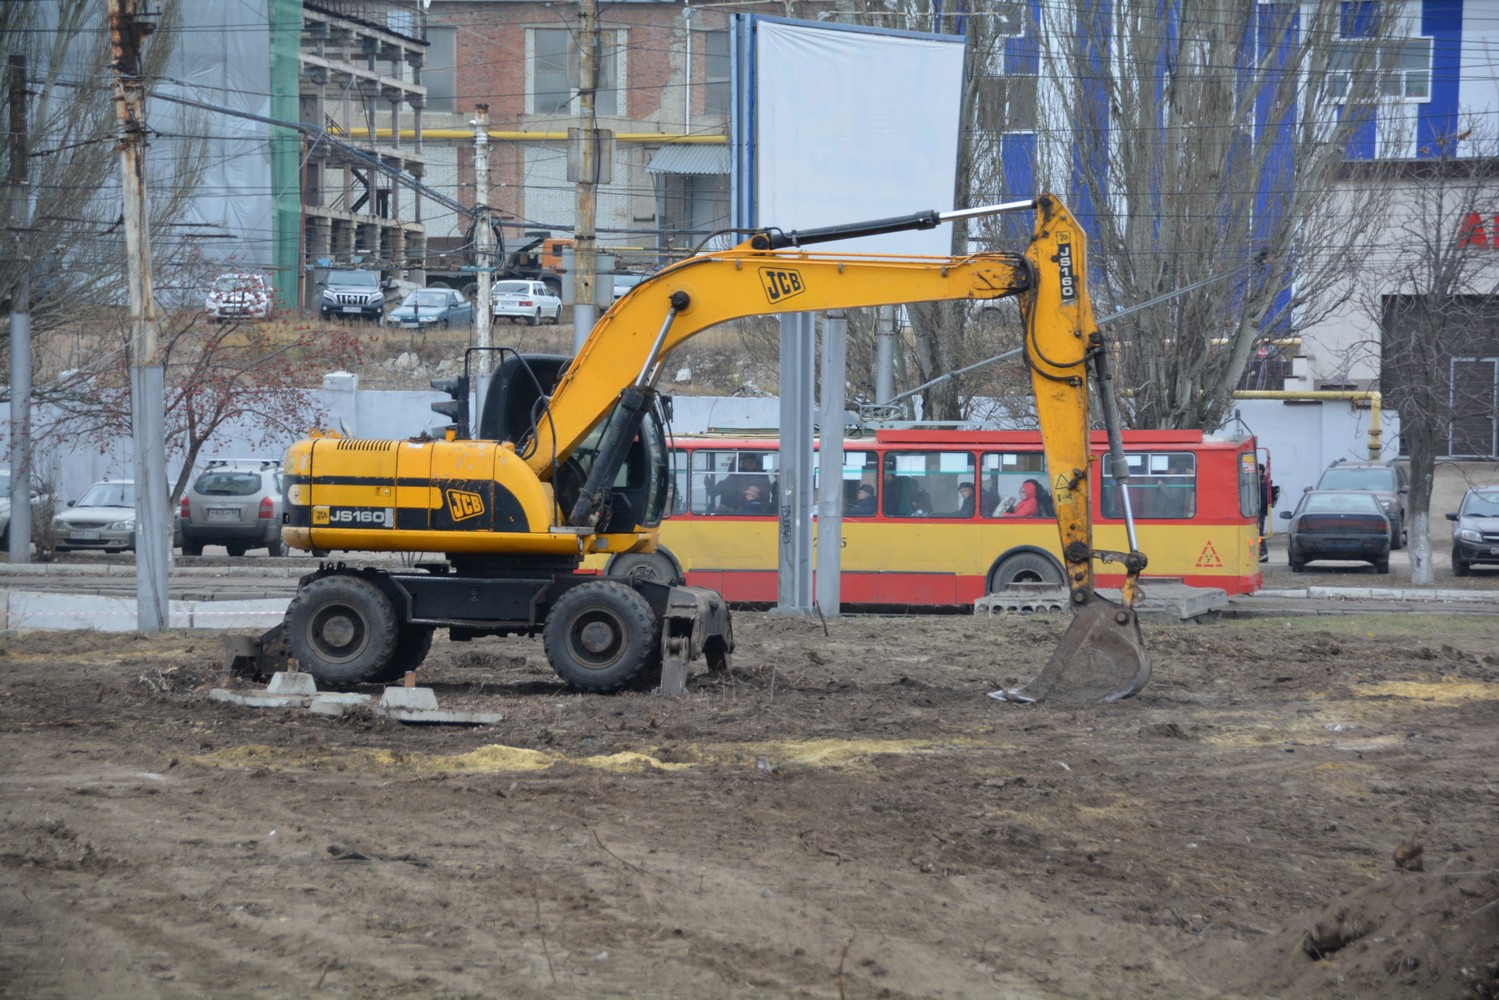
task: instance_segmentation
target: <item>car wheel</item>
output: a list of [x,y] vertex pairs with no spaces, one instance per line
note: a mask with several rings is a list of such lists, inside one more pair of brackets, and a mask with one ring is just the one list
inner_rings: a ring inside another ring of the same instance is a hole
[[561,306],[559,305],[554,311],[550,321],[553,326],[560,325],[560,320]]
[[1397,551],[1403,548],[1405,534],[1403,517],[1392,521],[1391,544],[1391,551]]
[[1374,560],[1374,567],[1376,572],[1380,574],[1388,574],[1390,570],[1390,562],[1388,557]]
[[202,543],[188,541],[184,540],[181,547],[183,556],[201,556],[203,549]]
[[450,321],[445,318],[440,321],[440,329],[446,330],[450,328]]
[[1470,573],[1470,568],[1471,564],[1461,559],[1457,549],[1454,548],[1452,556],[1452,567],[1454,575],[1460,577],[1467,577]]
[[226,548],[229,556],[237,558],[245,556],[246,550],[246,546],[242,544],[227,544]]
[[270,542],[267,546],[267,551],[269,556],[275,558],[286,557],[289,553],[289,549],[285,541],[278,537]]
[[541,311],[539,307],[533,316],[527,316],[527,325],[532,326],[538,326],[541,322]]
[[1296,554],[1288,548],[1288,561],[1291,571],[1297,573],[1303,572],[1305,567],[1305,560],[1297,558]]

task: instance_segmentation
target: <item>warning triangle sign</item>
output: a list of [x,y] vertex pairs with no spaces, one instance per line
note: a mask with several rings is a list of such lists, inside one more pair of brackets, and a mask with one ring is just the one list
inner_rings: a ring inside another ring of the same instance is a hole
[[1208,541],[1201,552],[1195,565],[1199,568],[1221,568],[1223,563],[1212,542]]

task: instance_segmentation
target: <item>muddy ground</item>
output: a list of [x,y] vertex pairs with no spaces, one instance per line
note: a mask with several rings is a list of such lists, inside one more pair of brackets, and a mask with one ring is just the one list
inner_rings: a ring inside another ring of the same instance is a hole
[[558,686],[535,640],[438,641],[421,675],[444,707],[502,711],[504,722],[489,728],[410,727],[364,714],[333,721],[292,710],[251,710],[208,699],[225,680],[216,636],[182,632],[149,637],[40,632],[0,637],[0,991],[14,997],[460,997],[1483,998],[1499,996],[1499,851],[1496,846],[1499,617],[1430,615],[1234,621],[1145,629],[1157,670],[1143,694],[1130,702],[1077,709],[996,703],[985,692],[1027,678],[1060,632],[1056,620],[965,616],[808,620],[739,613],[734,671],[693,674],[687,696],[581,696]]

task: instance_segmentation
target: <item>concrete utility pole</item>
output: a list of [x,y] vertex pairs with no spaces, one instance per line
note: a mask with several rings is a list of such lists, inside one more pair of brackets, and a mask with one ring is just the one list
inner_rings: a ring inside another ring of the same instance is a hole
[[576,191],[577,197],[573,285],[574,349],[581,348],[596,320],[595,295],[596,271],[596,193],[599,180],[598,140],[595,92],[597,87],[599,51],[596,0],[580,0],[581,29],[578,38],[580,74],[579,91],[581,115],[584,127],[577,132],[581,145]]
[[168,522],[164,434],[164,381],[159,352],[152,286],[150,241],[145,169],[146,135],[142,46],[155,26],[138,18],[135,0],[110,0],[109,16],[115,75],[114,101],[117,113],[131,329],[131,372],[132,430],[135,448],[137,599],[138,631],[150,633],[164,630],[169,624],[168,576],[172,554]]
[[20,277],[13,299],[10,321],[11,396],[10,402],[11,468],[9,539],[10,563],[29,563],[32,534],[30,493],[31,467],[30,407],[32,386],[31,359],[29,221],[30,217],[28,104],[27,99],[27,62],[25,54],[11,54],[8,59],[10,166],[7,182],[11,207],[9,219]]
[[488,202],[489,194],[489,104],[475,104],[475,116],[473,121],[475,145],[474,158],[476,191],[475,196],[475,261],[477,266],[476,323],[477,347],[487,350],[491,345],[492,311],[492,285],[494,262],[494,235]]

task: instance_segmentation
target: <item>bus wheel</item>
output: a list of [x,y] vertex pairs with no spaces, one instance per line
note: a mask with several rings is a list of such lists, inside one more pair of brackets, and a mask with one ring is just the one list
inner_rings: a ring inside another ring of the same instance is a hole
[[1016,584],[1036,586],[1059,587],[1065,586],[1062,570],[1048,557],[1036,552],[1023,552],[1007,557],[991,572],[987,585],[987,593],[1001,593]]
[[646,599],[626,584],[612,580],[596,580],[573,587],[555,602],[549,613],[543,631],[544,648],[549,662],[558,676],[576,688],[599,693],[611,693],[628,685],[645,667],[659,656],[657,621]]
[[619,579],[642,580],[670,585],[682,582],[675,565],[670,557],[659,551],[651,554],[629,553],[616,556],[608,565],[607,572],[608,576]]
[[320,686],[346,687],[375,680],[389,665],[398,640],[396,616],[388,598],[373,584],[364,579],[344,574],[318,578],[300,589],[287,608],[286,621],[287,640],[292,654]]

